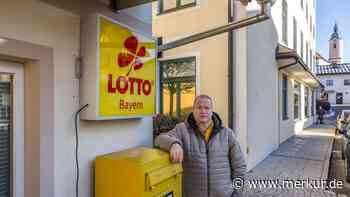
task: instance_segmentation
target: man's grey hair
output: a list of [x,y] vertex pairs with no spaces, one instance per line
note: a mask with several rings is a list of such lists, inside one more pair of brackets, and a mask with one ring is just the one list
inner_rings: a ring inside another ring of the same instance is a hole
[[212,107],[213,105],[213,101],[211,97],[207,95],[203,94],[196,96],[194,101],[193,106],[194,107],[198,100],[201,99],[206,99],[210,100]]

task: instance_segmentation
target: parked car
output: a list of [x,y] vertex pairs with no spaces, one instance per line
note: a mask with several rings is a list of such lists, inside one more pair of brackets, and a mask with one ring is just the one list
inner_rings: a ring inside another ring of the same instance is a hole
[[345,160],[346,166],[346,181],[349,182],[350,182],[350,110],[343,110],[341,114],[337,117],[337,126],[336,128],[337,132],[343,135],[342,139],[343,139],[341,144],[342,148],[342,159]]
[[344,159],[348,160],[349,158],[346,157],[347,150],[348,151],[350,151],[350,147],[347,147],[348,141],[350,137],[350,132],[348,124],[350,124],[350,110],[343,110],[340,115],[337,116],[336,125],[336,134],[342,134],[343,136],[343,143],[341,144],[342,148],[342,159]]
[[344,127],[344,126],[347,122],[347,120],[350,114],[350,110],[342,110],[341,114],[339,115],[338,116],[336,122],[336,132],[337,134],[341,132]]

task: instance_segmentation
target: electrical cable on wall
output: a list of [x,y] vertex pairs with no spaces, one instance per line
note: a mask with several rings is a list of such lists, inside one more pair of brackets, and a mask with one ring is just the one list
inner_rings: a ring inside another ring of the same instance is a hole
[[76,167],[77,171],[76,178],[76,197],[80,196],[79,195],[79,168],[78,151],[79,146],[78,129],[78,121],[79,113],[84,110],[84,109],[88,107],[88,104],[86,104],[78,110],[75,114],[75,130],[76,138],[75,151]]

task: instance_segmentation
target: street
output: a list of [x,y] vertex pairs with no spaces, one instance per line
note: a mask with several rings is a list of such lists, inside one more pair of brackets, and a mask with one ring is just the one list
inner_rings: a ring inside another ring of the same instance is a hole
[[[340,195],[350,196],[350,184],[345,181],[346,175],[346,162],[342,156],[342,149],[344,148],[344,144],[343,137],[340,135],[336,135],[334,141],[332,150],[332,154],[330,164],[329,172],[328,176],[328,180],[332,180],[335,179],[339,180],[343,180],[345,186],[341,189],[334,189],[333,191],[337,193],[339,197]],[[340,114],[342,110],[349,110],[350,108],[349,106],[346,107],[332,107],[332,111],[336,112],[335,113],[334,116],[327,117],[326,122],[335,125],[336,116]]]

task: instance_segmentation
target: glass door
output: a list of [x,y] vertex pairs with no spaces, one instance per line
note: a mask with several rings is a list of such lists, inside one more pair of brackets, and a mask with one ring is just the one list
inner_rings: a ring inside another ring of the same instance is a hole
[[12,167],[11,169],[12,163],[11,155],[12,149],[11,141],[12,135],[12,94],[12,76],[8,74],[0,74],[0,197],[11,197],[11,174]]

